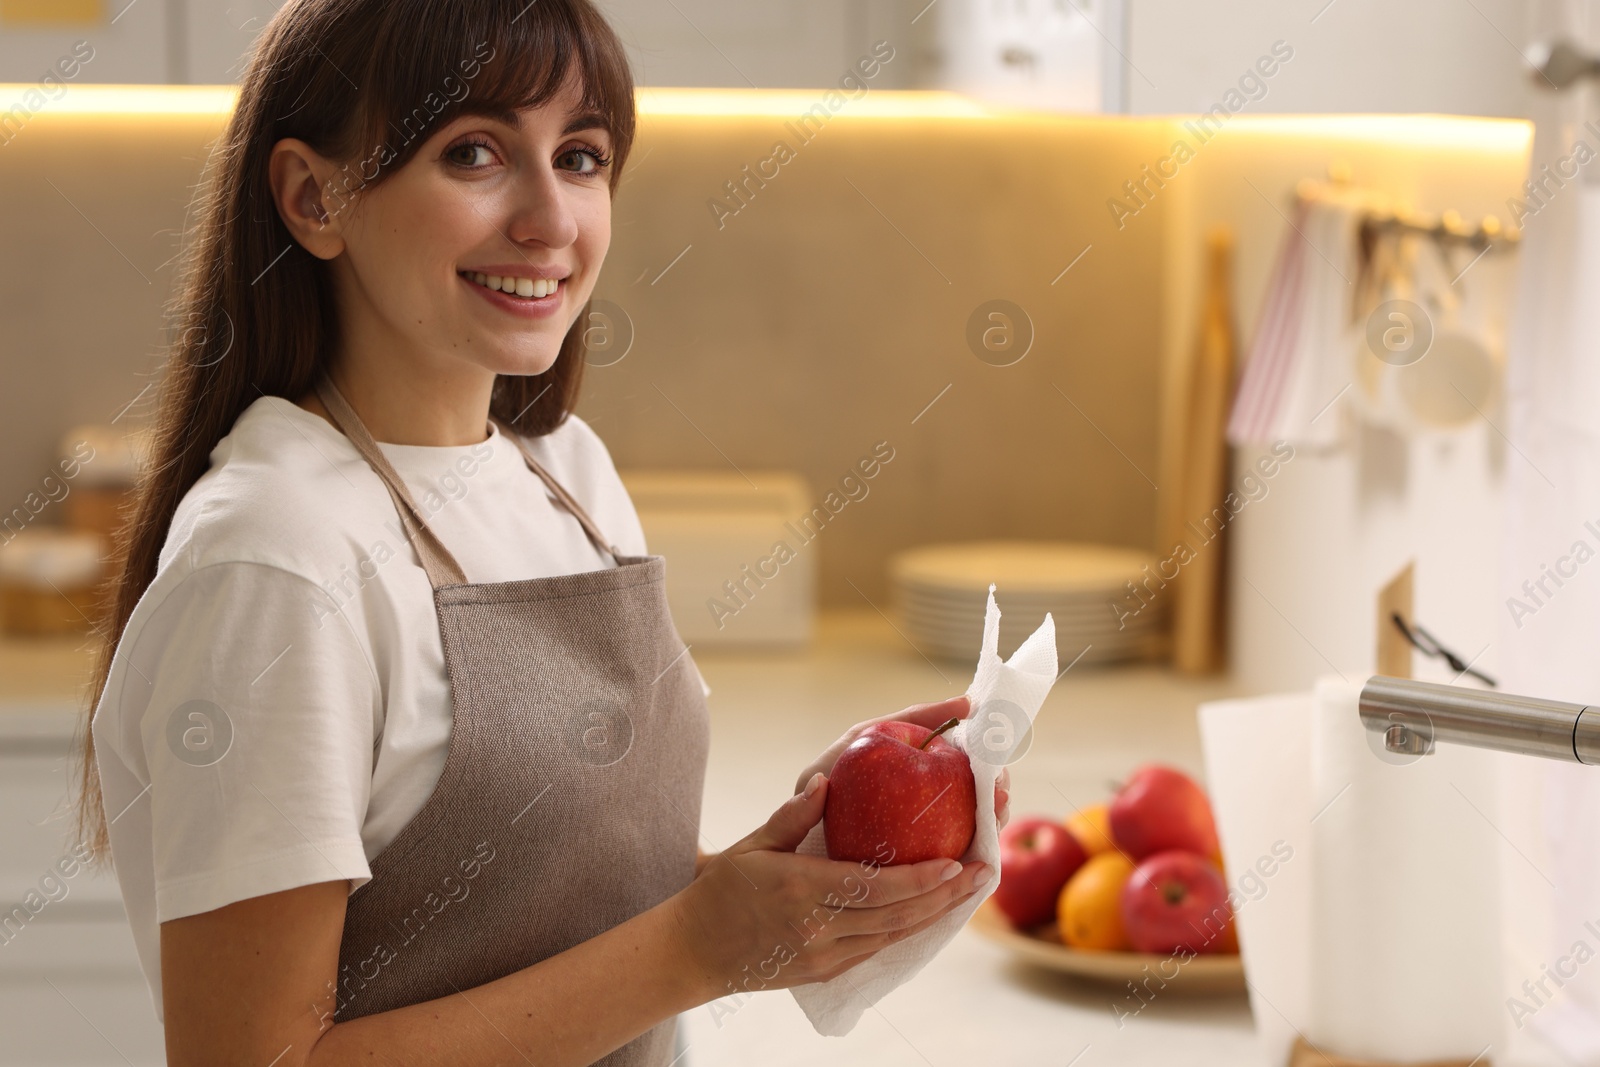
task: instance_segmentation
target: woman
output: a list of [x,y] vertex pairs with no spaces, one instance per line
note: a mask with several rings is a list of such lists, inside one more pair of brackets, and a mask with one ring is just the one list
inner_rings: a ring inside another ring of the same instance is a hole
[[[111,853],[174,1065],[233,1063],[665,1064],[673,1058],[675,1014],[724,995],[829,895],[863,889],[766,987],[827,980],[936,920],[980,885],[983,865],[933,861],[875,872],[792,851],[822,814],[828,771],[862,723],[822,753],[767,823],[719,854],[696,848],[708,729],[703,682],[668,617],[661,575],[604,445],[575,414],[585,308],[609,244],[610,204],[634,135],[632,83],[619,41],[585,0],[289,0],[260,36],[231,121],[211,159],[175,308],[182,331],[165,369],[155,455],[127,531],[86,751],[82,813],[90,841]],[[929,725],[969,711],[960,698],[896,714]]]

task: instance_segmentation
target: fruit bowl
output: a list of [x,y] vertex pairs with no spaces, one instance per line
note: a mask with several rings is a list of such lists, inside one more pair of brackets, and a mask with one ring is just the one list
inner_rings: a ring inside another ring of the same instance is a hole
[[1241,991],[1245,988],[1243,968],[1238,954],[1205,954],[1183,961],[1180,957],[1122,951],[1095,951],[1070,948],[1062,943],[1054,921],[1026,932],[1015,929],[991,898],[979,906],[969,923],[972,929],[1008,950],[1016,958],[1051,970],[1121,986],[1130,981],[1138,982],[1150,975],[1180,991],[1197,992]]

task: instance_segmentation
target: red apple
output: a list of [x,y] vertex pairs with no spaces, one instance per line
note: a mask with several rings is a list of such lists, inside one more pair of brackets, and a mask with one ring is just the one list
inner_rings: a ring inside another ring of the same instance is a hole
[[1113,799],[1109,808],[1109,823],[1113,841],[1135,861],[1166,850],[1178,849],[1208,856],[1218,850],[1218,840],[1210,804],[1202,788],[1181,771],[1165,766],[1150,764],[1137,769]]
[[1225,932],[1233,922],[1226,884],[1217,868],[1208,859],[1190,852],[1171,850],[1152,855],[1139,864],[1122,890],[1119,903],[1125,931],[1135,952],[1196,955],[1219,951],[1227,940]]
[[831,860],[872,861],[882,865],[908,864],[941,857],[959,860],[967,852],[976,828],[975,781],[967,755],[938,735],[963,721],[954,717],[935,730],[910,722],[894,720],[869,725],[840,755],[830,776],[824,812],[824,835]]
[[1040,925],[1055,917],[1058,898],[1067,881],[1087,859],[1087,853],[1077,838],[1054,818],[1028,817],[1009,822],[1000,834],[1001,879],[993,894],[998,908],[1020,929]]

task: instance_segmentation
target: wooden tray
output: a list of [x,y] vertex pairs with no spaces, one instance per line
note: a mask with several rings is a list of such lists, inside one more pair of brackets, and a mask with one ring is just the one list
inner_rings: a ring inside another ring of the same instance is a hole
[[1063,973],[1122,986],[1129,982],[1165,982],[1174,990],[1194,992],[1241,991],[1245,986],[1242,962],[1237,954],[1196,956],[1185,962],[1179,957],[1131,952],[1078,950],[1061,943],[1055,922],[1027,933],[1016,930],[991,898],[978,907],[968,925],[978,933],[1006,948],[1018,959]]

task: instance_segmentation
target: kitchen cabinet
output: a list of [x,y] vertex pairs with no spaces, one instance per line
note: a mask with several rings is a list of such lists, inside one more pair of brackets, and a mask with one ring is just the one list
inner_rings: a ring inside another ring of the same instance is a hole
[[[1530,30],[1523,0],[1479,0],[1465,14],[1456,0],[1417,0],[1400,6],[1384,0],[1331,0],[1288,6],[1276,0],[989,0],[761,0],[756,4],[727,0],[596,0],[625,40],[640,84],[775,88],[832,86],[875,41],[887,41],[897,53],[874,84],[891,88],[954,88],[1062,110],[1163,114],[1205,111],[1278,39],[1298,55],[1293,78],[1279,80],[1249,108],[1258,113],[1419,112],[1512,116],[1524,114],[1532,83],[1521,52]],[[94,27],[0,25],[0,81],[32,84],[80,36],[91,40],[97,52],[83,80],[131,83],[215,83],[235,81],[254,35],[282,4],[273,0],[104,0],[105,23]]]
[[1280,0],[1220,0],[1201,5],[1184,0],[1129,0],[1127,89],[1131,114],[1191,113],[1208,111],[1279,40],[1294,51],[1294,58],[1264,91],[1248,88],[1248,113],[1435,113],[1509,117],[1523,117],[1536,91],[1530,66],[1520,51],[1530,43],[1532,5],[1520,0],[1475,0],[1466,6],[1453,0],[1311,0],[1287,5]]
[[59,1065],[130,1063],[137,1067],[163,1063],[161,1032],[138,961],[115,879],[109,869],[87,870],[76,860],[67,805],[76,709],[71,703],[0,703],[0,1035],[0,1067],[55,1067]]

